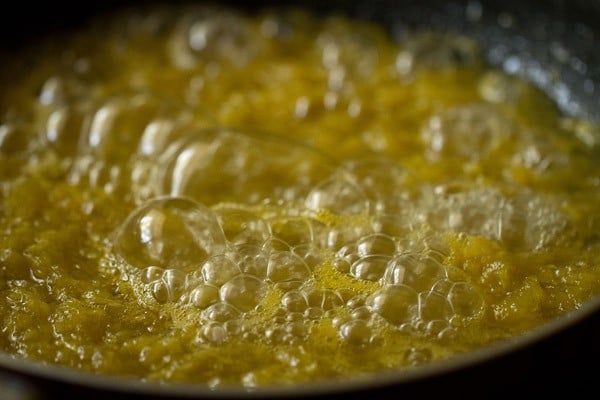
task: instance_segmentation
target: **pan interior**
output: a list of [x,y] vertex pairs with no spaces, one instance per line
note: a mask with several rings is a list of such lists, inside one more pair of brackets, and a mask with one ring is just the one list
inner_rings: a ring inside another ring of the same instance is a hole
[[[398,369],[407,371],[519,335],[582,306],[598,292],[598,243],[594,228],[598,221],[598,130],[592,123],[594,85],[586,59],[572,54],[572,47],[551,38],[563,26],[546,14],[529,42],[522,34],[519,13],[491,12],[487,5],[472,1],[465,9],[451,4],[428,16],[440,32],[424,31],[416,5],[406,19],[391,11],[383,21],[387,29],[341,15],[319,20],[299,11],[275,11],[246,14],[217,7],[165,8],[118,16],[114,23],[101,21],[80,37],[48,43],[6,68],[19,79],[7,84],[2,100],[2,142],[4,303],[7,323],[2,342],[5,353],[104,374],[182,383],[202,383],[214,388],[240,385],[247,387],[348,377]],[[377,19],[390,3],[376,3],[366,18]],[[349,10],[349,15],[366,12],[363,5]],[[132,365],[118,362],[135,353]],[[582,36],[595,33],[578,24]],[[458,17],[439,21],[440,12]],[[300,57],[289,50],[307,48]]]

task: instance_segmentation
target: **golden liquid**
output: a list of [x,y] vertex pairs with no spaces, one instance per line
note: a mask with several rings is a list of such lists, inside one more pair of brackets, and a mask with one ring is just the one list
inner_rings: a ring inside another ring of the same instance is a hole
[[461,354],[525,332],[571,311],[600,292],[600,250],[597,229],[600,219],[600,171],[597,127],[562,115],[547,97],[528,83],[487,67],[476,44],[466,37],[420,32],[395,43],[380,27],[339,17],[320,19],[301,11],[269,12],[249,17],[230,10],[197,7],[133,11],[98,22],[89,29],[30,50],[3,68],[12,79],[4,85],[0,102],[0,349],[8,354],[98,373],[164,381],[249,387],[351,377],[388,370],[403,370]]

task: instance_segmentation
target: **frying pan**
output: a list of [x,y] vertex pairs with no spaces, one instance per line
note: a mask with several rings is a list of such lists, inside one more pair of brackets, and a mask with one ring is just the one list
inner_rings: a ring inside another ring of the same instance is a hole
[[[0,353],[0,397],[4,399],[40,399],[65,397],[126,399],[155,398],[346,398],[350,396],[380,398],[399,398],[407,396],[444,396],[472,398],[552,394],[565,389],[576,395],[597,387],[598,361],[600,354],[600,296],[596,296],[578,309],[523,336],[448,360],[424,366],[409,372],[391,371],[367,378],[271,388],[251,391],[239,388],[226,388],[214,391],[202,386],[186,385],[159,385],[111,377],[97,376],[64,368],[15,359]],[[548,94],[565,113],[600,122],[600,54],[596,47],[600,38],[600,1],[569,0],[507,0],[500,2],[489,0],[456,1],[418,0],[371,0],[331,1],[286,1],[286,5],[299,5],[320,13],[340,12],[353,17],[375,21],[387,27],[392,35],[400,35],[407,30],[420,29],[464,33],[480,43],[490,64],[530,80]],[[40,37],[84,25],[88,20],[132,1],[109,0],[88,4],[56,0],[40,4],[12,2],[10,11],[5,11],[0,29],[0,57],[9,57],[12,50],[35,43]],[[248,2],[227,1],[233,5],[249,10],[279,4],[269,0]]]

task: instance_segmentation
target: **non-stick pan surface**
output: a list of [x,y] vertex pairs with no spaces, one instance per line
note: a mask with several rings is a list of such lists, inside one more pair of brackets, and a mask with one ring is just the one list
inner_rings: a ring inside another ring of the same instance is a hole
[[[551,394],[565,389],[576,395],[596,386],[600,346],[600,297],[596,297],[580,309],[523,337],[444,362],[431,365],[410,373],[387,373],[368,379],[274,388],[251,392],[234,388],[214,391],[198,386],[158,386],[135,381],[89,375],[66,369],[19,360],[0,353],[0,399],[39,398],[171,398],[346,398],[351,395],[363,398],[404,398],[415,395],[472,398]],[[284,5],[299,5],[321,13],[341,12],[352,16],[376,21],[385,25],[393,35],[401,36],[406,30],[423,29],[464,33],[478,40],[492,65],[529,79],[549,94],[564,112],[600,122],[600,53],[596,47],[600,39],[600,2],[580,0],[465,1],[381,0],[331,1],[287,1]],[[114,1],[72,3],[60,0],[46,3],[13,3],[10,11],[4,10],[0,33],[0,57],[11,57],[12,51],[25,46],[34,46],[40,37],[84,25],[88,20],[132,2]],[[280,6],[282,2],[271,1],[229,2],[250,11],[265,6]]]

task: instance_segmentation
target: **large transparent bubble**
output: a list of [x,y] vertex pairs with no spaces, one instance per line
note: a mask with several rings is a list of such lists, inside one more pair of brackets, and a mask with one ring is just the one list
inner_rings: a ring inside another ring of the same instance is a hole
[[211,210],[200,204],[189,199],[165,197],[152,200],[144,204],[133,212],[125,221],[118,230],[114,242],[115,251],[128,263],[139,268],[154,266],[187,270],[201,263],[212,255],[223,253],[225,246],[225,237],[215,215]]
[[249,204],[254,204],[269,200],[296,201],[305,197],[313,187],[331,173],[335,167],[334,162],[316,150],[298,143],[267,134],[257,134],[222,128],[216,128],[199,131],[174,142],[159,159],[155,172],[157,194],[168,194],[174,196],[186,196],[210,205],[221,202],[235,202]]

